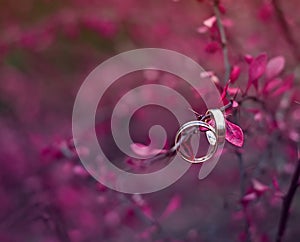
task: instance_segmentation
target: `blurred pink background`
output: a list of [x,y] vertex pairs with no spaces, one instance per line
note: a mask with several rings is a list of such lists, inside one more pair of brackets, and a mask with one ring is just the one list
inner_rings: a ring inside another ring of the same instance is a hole
[[[242,127],[245,135],[245,144],[240,150],[228,143],[217,167],[207,179],[201,181],[197,179],[199,167],[193,166],[185,176],[167,189],[148,195],[126,195],[105,188],[86,173],[76,155],[72,142],[71,122],[73,103],[77,92],[85,77],[101,62],[123,51],[146,47],[154,47],[175,50],[192,58],[222,81],[224,74],[223,52],[217,29],[210,26],[210,17],[214,16],[212,1],[180,0],[107,0],[93,1],[74,0],[65,1],[33,0],[15,1],[0,0],[0,211],[0,241],[48,242],[145,241],[253,241],[262,242],[275,241],[282,203],[281,194],[287,191],[297,158],[297,145],[300,139],[299,131],[300,111],[297,103],[300,99],[299,83],[300,69],[300,21],[298,1],[241,1],[225,0],[220,3],[219,10],[226,33],[230,64],[239,66],[241,73],[234,87],[245,88],[248,78],[248,65],[244,58],[247,54],[255,57],[265,51],[269,59],[281,55],[285,61],[285,67],[281,74],[282,78],[292,73],[294,80],[292,87],[278,96],[258,96],[252,88],[249,93],[263,100],[263,106],[251,100],[232,116],[235,123]],[[299,242],[300,196],[296,194],[292,206],[284,241]],[[289,102],[281,119],[284,129],[273,119],[281,108],[285,95],[289,95]],[[99,131],[104,136],[108,125],[99,123]],[[246,197],[254,189],[256,198]],[[172,78],[164,81],[172,86]],[[121,89],[116,88],[114,92],[117,96]]]

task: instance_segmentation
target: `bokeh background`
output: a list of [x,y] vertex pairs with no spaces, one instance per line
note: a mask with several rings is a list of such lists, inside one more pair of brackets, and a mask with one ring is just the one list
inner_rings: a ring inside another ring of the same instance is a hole
[[[106,59],[124,51],[145,47],[156,47],[174,50],[193,58],[206,70],[214,73],[214,79],[224,77],[223,51],[216,26],[212,27],[204,21],[215,15],[212,1],[173,0],[86,0],[53,1],[45,0],[0,0],[0,201],[0,241],[7,242],[23,241],[30,242],[163,241],[257,241],[262,242],[275,241],[282,203],[282,194],[286,192],[296,164],[300,117],[299,104],[300,50],[300,22],[298,1],[261,1],[255,0],[243,1],[223,0],[218,7],[225,30],[230,63],[239,66],[241,73],[234,87],[244,88],[248,79],[248,65],[244,55],[256,56],[265,51],[269,59],[281,55],[285,60],[285,67],[281,75],[294,74],[293,85],[278,96],[260,96],[252,89],[250,94],[263,102],[251,98],[232,115],[232,120],[244,130],[245,138],[244,146],[239,149],[228,143],[217,167],[207,179],[200,181],[196,177],[199,167],[194,166],[177,182],[168,188],[149,195],[125,195],[105,188],[86,173],[77,157],[72,142],[71,121],[73,104],[77,91],[87,75],[99,64]],[[296,194],[292,206],[284,241],[297,242],[300,236],[300,195]],[[172,86],[174,82],[171,76],[161,80],[159,75],[156,81]],[[100,135],[106,135],[107,123],[98,122]],[[116,88],[112,91],[117,97],[123,88]],[[143,137],[139,137],[140,129],[132,132],[142,142]],[[195,107],[196,111],[203,112],[203,107]],[[240,94],[239,102],[244,99]],[[107,145],[112,141],[108,138]]]

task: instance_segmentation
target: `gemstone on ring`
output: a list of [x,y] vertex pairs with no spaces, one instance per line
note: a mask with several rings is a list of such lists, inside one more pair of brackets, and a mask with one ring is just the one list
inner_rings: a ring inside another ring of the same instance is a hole
[[212,131],[208,130],[207,132],[206,130],[206,136],[208,140],[211,145],[215,145],[217,141],[216,137],[214,133]]

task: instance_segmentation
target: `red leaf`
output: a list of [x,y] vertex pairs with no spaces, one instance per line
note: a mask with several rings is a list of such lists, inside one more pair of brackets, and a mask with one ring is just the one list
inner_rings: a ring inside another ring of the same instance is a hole
[[218,5],[219,11],[223,14],[227,13],[226,12],[226,10],[224,6],[225,5],[220,4]]
[[251,64],[252,60],[253,62],[253,57],[251,55],[247,54],[244,56],[245,61],[249,64]]
[[216,52],[220,49],[220,45],[217,41],[213,41],[209,43],[208,43],[205,48],[205,51],[212,54]]
[[266,77],[269,79],[271,79],[275,77],[282,72],[283,69],[285,64],[285,60],[284,57],[280,56],[273,58],[268,62],[268,63],[266,67]]
[[267,56],[264,52],[263,54],[261,54],[254,59],[253,60],[250,64],[249,71],[249,78],[247,90],[252,84],[255,86],[256,90],[258,89],[258,84],[257,82],[260,77],[264,74],[266,68],[267,62]]
[[271,3],[269,2],[267,2],[263,4],[259,10],[258,15],[258,16],[261,20],[265,22],[266,21],[270,20],[272,16],[273,12],[273,8]]
[[237,125],[233,123],[229,122],[231,121],[226,120],[226,140],[232,144],[238,147],[242,147],[243,146],[244,138],[243,132],[241,128]]

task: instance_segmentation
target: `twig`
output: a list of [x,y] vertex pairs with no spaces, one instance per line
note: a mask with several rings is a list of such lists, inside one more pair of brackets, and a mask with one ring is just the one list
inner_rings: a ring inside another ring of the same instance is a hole
[[231,68],[229,60],[227,44],[227,40],[224,27],[221,20],[221,15],[219,9],[219,0],[214,0],[213,7],[214,13],[216,17],[217,24],[220,34],[220,39],[222,47],[223,57],[224,62],[225,72],[223,83],[224,87],[227,82],[228,82],[230,75]]
[[283,200],[283,203],[280,218],[278,229],[276,237],[276,242],[281,242],[286,229],[286,227],[289,217],[289,212],[291,205],[293,199],[296,191],[299,185],[298,182],[300,175],[300,158],[297,162],[296,168],[293,175],[288,191]]
[[269,111],[267,107],[265,102],[257,97],[255,96],[244,96],[242,100],[238,101],[238,104],[241,105],[246,101],[250,100],[260,105],[261,105],[262,109],[267,112]]
[[177,142],[166,152],[165,153],[161,153],[153,157],[146,160],[146,162],[150,164],[154,162],[168,157],[172,157],[176,152],[177,150],[180,146],[186,139],[190,137],[190,133],[191,135],[195,130],[197,128],[194,128],[189,131],[181,136],[178,142]]
[[240,194],[242,198],[245,195],[246,187],[245,181],[246,175],[243,159],[241,153],[237,150],[236,149],[236,154],[238,158],[240,170],[240,183],[241,181],[240,188]]
[[[224,112],[228,109],[232,107],[233,103],[233,102],[231,99],[230,102],[224,106],[223,106],[219,109],[223,112]],[[204,115],[199,115],[197,116],[197,120],[204,121],[205,121],[205,120],[210,118],[210,114],[206,114]]]
[[291,49],[291,51],[294,56],[296,60],[300,60],[300,52],[298,44],[297,44],[289,27],[289,25],[281,8],[278,0],[272,0],[272,4],[275,11],[276,16],[279,24],[283,32],[283,35],[289,45]]
[[153,217],[146,216],[142,209],[126,195],[125,194],[121,194],[120,198],[125,202],[126,202],[132,206],[138,218],[142,219],[140,220],[142,221],[149,226],[154,226],[157,230],[158,233],[165,237],[170,237],[170,235],[164,230],[159,222],[156,218],[152,216]]
[[49,204],[45,209],[45,211],[48,215],[50,220],[53,224],[53,228],[56,234],[56,235],[60,242],[71,242],[71,240],[67,232],[64,221],[62,217],[62,215],[59,210],[56,206]]
[[[236,154],[238,158],[240,169],[240,192],[241,200],[245,194],[246,190],[246,180],[245,182],[246,175],[243,158],[241,153],[237,150],[236,149]],[[246,241],[249,242],[250,240],[250,230],[249,232],[250,222],[249,217],[248,215],[246,206],[243,206],[243,211],[245,218],[244,226],[244,230],[246,237]]]

